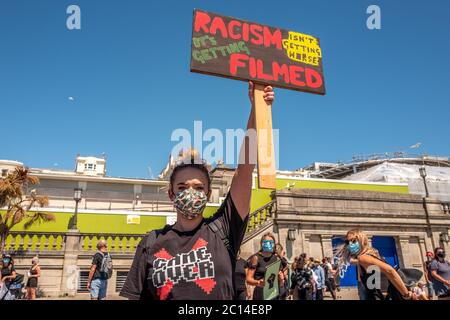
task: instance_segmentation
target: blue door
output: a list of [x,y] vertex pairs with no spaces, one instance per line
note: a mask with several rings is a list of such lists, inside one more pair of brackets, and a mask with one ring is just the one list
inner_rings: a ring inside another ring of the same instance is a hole
[[[350,287],[357,286],[357,273],[356,266],[354,265],[349,265],[345,273],[343,278],[340,279],[340,286],[343,287]],[[345,238],[342,236],[336,236],[332,238],[332,242],[333,252],[337,252],[335,251],[340,248],[344,244]]]
[[397,253],[396,249],[395,240],[393,237],[383,236],[373,236],[372,239],[372,246],[378,250],[380,254],[386,261],[390,265],[395,268],[399,265],[399,262]]

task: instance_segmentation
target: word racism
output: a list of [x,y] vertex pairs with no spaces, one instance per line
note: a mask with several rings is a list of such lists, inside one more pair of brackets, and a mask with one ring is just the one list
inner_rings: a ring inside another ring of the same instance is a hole
[[192,36],[191,71],[242,80],[249,80],[284,88],[320,94],[325,94],[325,90],[322,66],[322,54],[319,39],[312,36],[300,33],[262,25],[195,9],[194,14]]

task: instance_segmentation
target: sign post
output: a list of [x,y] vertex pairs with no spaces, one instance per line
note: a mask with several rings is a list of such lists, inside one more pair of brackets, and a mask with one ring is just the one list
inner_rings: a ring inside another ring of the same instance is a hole
[[252,81],[256,84],[254,96],[258,151],[258,165],[259,187],[275,189],[275,159],[272,132],[272,124],[271,105],[263,100],[263,90],[265,85],[323,95],[325,94],[325,89],[322,66],[322,53],[319,38],[310,35],[268,26],[208,12],[201,10],[194,10],[192,33],[191,56],[191,71],[245,81]]
[[272,130],[272,103],[265,101],[263,97],[264,91],[264,85],[256,84],[254,86],[254,99],[255,107],[254,105],[257,137],[257,158],[258,182],[259,188],[276,189],[276,180],[275,159]]

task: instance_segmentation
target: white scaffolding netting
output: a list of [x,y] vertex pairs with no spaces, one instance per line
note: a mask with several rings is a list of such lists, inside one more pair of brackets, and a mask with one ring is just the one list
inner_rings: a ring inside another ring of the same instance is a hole
[[[343,180],[362,181],[396,183],[407,183],[411,194],[425,195],[425,190],[422,178],[419,173],[419,165],[394,163],[390,162],[385,162],[368,169],[351,175],[344,178]],[[450,201],[450,168],[446,167],[425,166],[427,175],[426,179],[430,197],[444,201]]]

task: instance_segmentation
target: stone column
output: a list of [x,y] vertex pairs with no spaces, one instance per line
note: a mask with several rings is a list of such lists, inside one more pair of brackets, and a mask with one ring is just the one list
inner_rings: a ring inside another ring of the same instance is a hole
[[321,242],[323,257],[331,257],[333,256],[332,239],[332,235],[326,235],[322,234],[321,237]]
[[113,270],[113,271],[112,275],[110,279],[108,279],[107,292],[107,296],[113,295],[117,294],[116,293],[115,289],[116,291],[117,274],[117,270]]
[[426,253],[428,250],[426,249],[425,238],[420,236],[419,235],[418,240],[420,249],[421,257],[421,262],[424,263],[426,258]]
[[310,255],[310,250],[311,252],[310,245],[310,234],[303,233],[302,250],[301,254],[302,253],[307,253],[307,255]]
[[63,295],[75,296],[77,292],[79,275],[78,258],[78,254],[80,250],[80,235],[79,230],[68,230],[66,234],[65,247],[63,266],[63,272],[60,285],[60,293]]
[[410,268],[412,267],[412,263],[410,255],[410,237],[408,236],[400,236],[399,239],[400,248],[404,266],[402,266],[406,268]]

